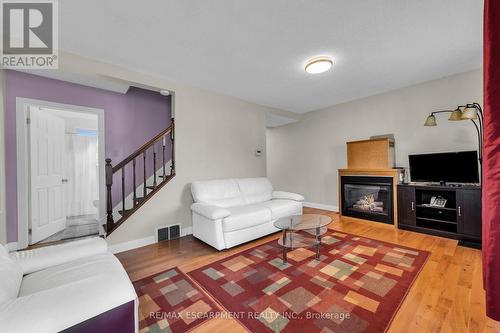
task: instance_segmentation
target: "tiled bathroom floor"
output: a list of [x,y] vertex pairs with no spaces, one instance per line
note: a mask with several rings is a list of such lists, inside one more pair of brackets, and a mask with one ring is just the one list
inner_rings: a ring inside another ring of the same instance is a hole
[[99,225],[97,220],[94,215],[86,215],[82,216],[68,217],[66,222],[67,226],[65,229],[37,243],[40,244],[75,238],[81,238],[89,236],[95,236],[99,234]]

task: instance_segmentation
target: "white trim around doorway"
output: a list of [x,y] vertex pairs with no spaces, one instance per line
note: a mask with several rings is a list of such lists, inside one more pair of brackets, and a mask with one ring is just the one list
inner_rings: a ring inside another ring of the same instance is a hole
[[97,115],[98,119],[98,139],[99,143],[98,147],[99,163],[99,207],[98,218],[99,222],[104,218],[106,210],[105,203],[106,194],[105,191],[105,138],[104,134],[105,128],[104,110],[100,109],[52,102],[18,97],[16,100],[16,141],[17,163],[17,217],[18,233],[17,250],[27,248],[29,244],[29,163],[27,115],[28,106],[31,105],[70,112],[89,113]]

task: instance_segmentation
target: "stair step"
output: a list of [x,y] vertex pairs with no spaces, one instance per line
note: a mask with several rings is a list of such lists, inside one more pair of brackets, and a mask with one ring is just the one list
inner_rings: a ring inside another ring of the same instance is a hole
[[143,201],[144,199],[144,197],[137,197],[136,199],[136,203],[139,203]]
[[123,210],[119,210],[118,213],[123,216],[127,215],[134,209],[127,209]]
[[153,190],[158,186],[156,185],[157,186],[152,185],[150,186],[146,186],[147,189]]

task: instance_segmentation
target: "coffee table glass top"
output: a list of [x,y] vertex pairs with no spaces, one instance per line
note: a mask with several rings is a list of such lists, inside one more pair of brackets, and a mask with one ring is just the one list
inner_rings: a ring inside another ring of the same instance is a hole
[[315,214],[304,214],[302,215],[292,216],[290,217],[282,218],[274,222],[274,226],[279,229],[283,230],[292,231],[307,230],[325,227],[332,222],[331,218],[325,215]]
[[314,214],[304,214],[302,215],[292,216],[280,219],[273,223],[275,227],[282,230],[282,235],[278,240],[278,244],[282,246],[282,251],[283,263],[287,263],[287,251],[295,248],[315,246],[316,250],[316,260],[320,260],[321,236],[327,232],[327,225],[331,223],[332,219],[326,215]]

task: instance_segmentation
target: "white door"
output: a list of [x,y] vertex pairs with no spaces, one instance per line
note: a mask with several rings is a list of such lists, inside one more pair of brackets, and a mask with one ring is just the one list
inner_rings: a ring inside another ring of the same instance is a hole
[[31,234],[29,238],[29,243],[34,244],[66,228],[66,214],[65,210],[63,174],[65,124],[64,120],[41,110],[35,106],[29,106],[30,128],[30,141],[30,224]]

